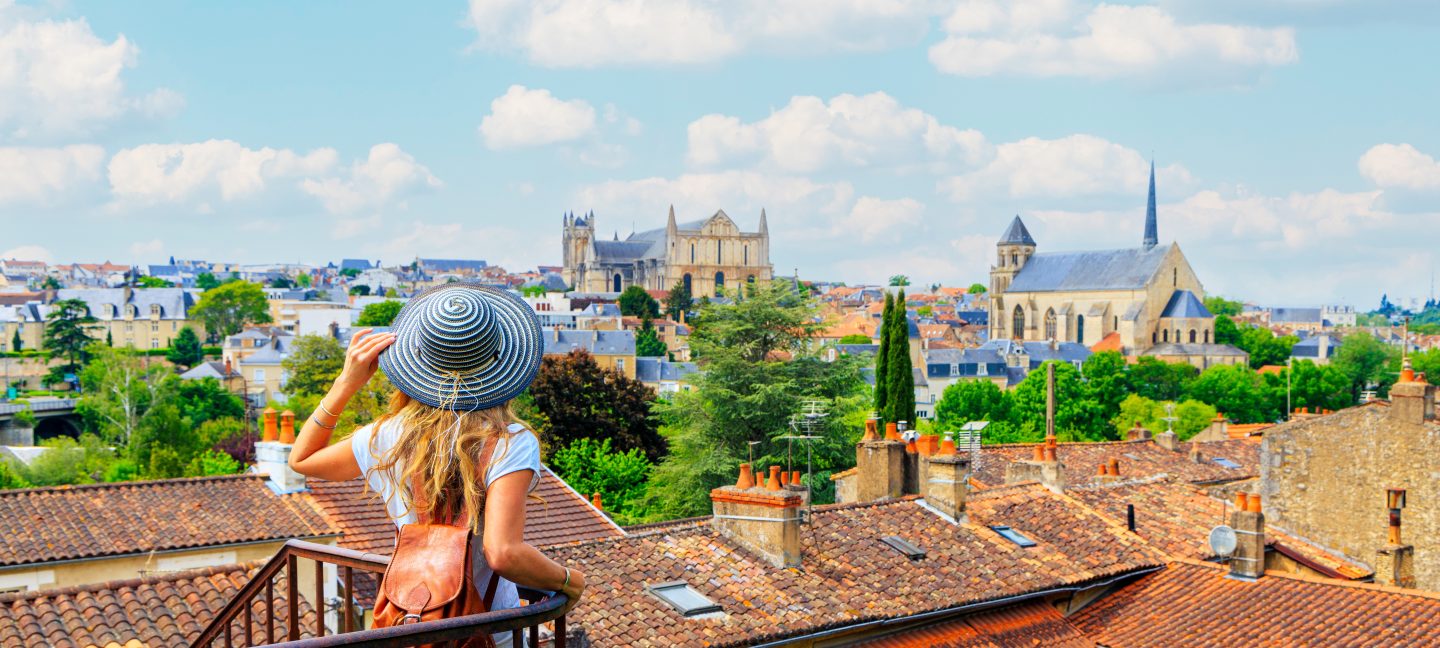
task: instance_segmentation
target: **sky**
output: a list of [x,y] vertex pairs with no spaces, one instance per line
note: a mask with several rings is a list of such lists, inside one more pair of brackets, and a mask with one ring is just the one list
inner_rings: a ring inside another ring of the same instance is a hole
[[661,227],[671,204],[682,222],[724,211],[748,231],[766,209],[776,273],[860,284],[904,273],[918,285],[986,283],[996,239],[1014,215],[1022,216],[1043,252],[1130,247],[1140,244],[1150,160],[1156,165],[1160,239],[1178,242],[1210,293],[1272,305],[1348,304],[1373,309],[1383,291],[1393,299],[1427,298],[1440,257],[1440,29],[1440,3],[1418,0],[1185,0],[1116,4],[1063,0],[488,0],[422,2],[0,2],[0,258],[145,264],[177,257],[215,261],[324,263],[354,256],[400,264],[421,257],[480,258],[516,271],[559,263],[562,214],[593,212],[602,237]]

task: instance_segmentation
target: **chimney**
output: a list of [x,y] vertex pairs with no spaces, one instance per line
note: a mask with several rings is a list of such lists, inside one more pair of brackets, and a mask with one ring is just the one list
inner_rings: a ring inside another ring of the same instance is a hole
[[1261,510],[1261,499],[1258,493],[1243,493],[1237,493],[1235,503],[1236,509],[1231,515],[1231,526],[1237,535],[1237,547],[1230,559],[1230,578],[1241,580],[1254,580],[1264,576],[1265,528],[1264,516]]
[[1058,460],[1058,443],[1054,432],[1055,416],[1054,363],[1046,364],[1047,374],[1046,391],[1046,437],[1043,443],[1036,446],[1034,459],[1029,461],[1016,461],[1007,466],[1005,480],[1007,484],[1028,481],[1038,481],[1054,492],[1063,492],[1065,486],[1063,466]]
[[1113,484],[1120,481],[1118,459],[1112,457],[1108,462],[1104,462],[1098,465],[1095,481],[1097,484],[1104,485]]
[[1223,440],[1229,438],[1228,431],[1228,426],[1229,420],[1221,413],[1217,412],[1216,416],[1211,422],[1210,428],[1211,434],[1207,436],[1207,439],[1214,440]]
[[924,483],[921,484],[925,503],[958,523],[966,523],[966,503],[971,459],[969,453],[957,453],[953,441],[947,438],[942,444],[938,453],[927,458]]
[[1419,425],[1426,421],[1435,420],[1435,387],[1427,382],[1424,374],[1418,374],[1413,370],[1408,357],[1403,360],[1400,378],[1390,389],[1391,408],[1388,416],[1392,423],[1402,425]]
[[592,494],[591,504],[598,510],[603,511],[602,500],[601,494],[598,491]]
[[905,444],[899,438],[896,424],[887,422],[885,438],[874,438],[876,419],[868,419],[866,426],[866,435],[856,446],[857,485],[856,496],[859,503],[899,497],[905,493]]
[[255,444],[256,464],[252,472],[269,475],[270,488],[280,494],[299,492],[307,490],[305,477],[290,468],[289,461],[295,437],[293,413],[288,410],[279,416],[282,427],[277,441],[276,420],[276,411],[268,407],[263,413],[264,427],[263,440]]
[[1401,532],[1401,511],[1405,506],[1406,490],[1402,488],[1387,488],[1387,507],[1389,511],[1389,526],[1387,544],[1378,551],[1374,580],[1380,584],[1401,587],[1415,587],[1414,560],[1414,546],[1402,543]]
[[1143,427],[1139,421],[1136,421],[1134,425],[1126,434],[1126,440],[1131,441],[1140,441],[1152,439],[1153,435],[1151,431]]
[[1173,452],[1181,452],[1182,446],[1177,434],[1171,429],[1153,436],[1153,441],[1159,446]]
[[780,466],[773,466],[767,485],[744,487],[754,481],[750,464],[742,464],[736,486],[727,485],[711,491],[714,516],[713,522],[718,531],[731,540],[759,554],[768,562],[778,568],[798,567],[800,563],[800,535],[801,509],[807,500],[803,487],[779,485]]
[[906,494],[916,494],[921,493],[921,461],[918,446],[914,440],[908,440],[904,446],[904,482],[903,489]]

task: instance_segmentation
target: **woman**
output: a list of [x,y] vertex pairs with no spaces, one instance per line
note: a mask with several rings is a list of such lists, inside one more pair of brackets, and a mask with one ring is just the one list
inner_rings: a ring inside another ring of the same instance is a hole
[[[351,341],[342,372],[303,427],[293,449],[289,465],[300,474],[328,480],[344,480],[364,475],[370,487],[384,498],[390,516],[398,526],[417,521],[417,511],[435,519],[456,519],[464,511],[474,535],[474,581],[480,589],[490,582],[492,571],[500,576],[491,609],[519,607],[516,585],[565,593],[573,607],[586,586],[583,573],[554,562],[523,541],[527,496],[539,482],[539,444],[535,435],[513,416],[508,403],[528,386],[537,373],[543,346],[539,324],[530,306],[508,292],[479,286],[453,284],[428,290],[412,299],[398,314],[390,332],[360,331]],[[397,391],[388,414],[356,431],[349,439],[330,445],[336,423],[350,399],[381,367]],[[511,646],[509,632],[494,635],[498,648]],[[487,443],[494,444],[487,467],[478,465]],[[483,510],[483,518],[468,513]]]

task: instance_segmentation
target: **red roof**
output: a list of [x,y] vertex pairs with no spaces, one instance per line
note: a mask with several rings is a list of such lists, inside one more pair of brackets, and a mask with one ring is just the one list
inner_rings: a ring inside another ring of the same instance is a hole
[[1091,351],[1097,353],[1107,351],[1114,351],[1119,352],[1123,350],[1123,345],[1121,341],[1121,336],[1116,332],[1112,331],[1105,336],[1091,347]]
[[[1259,476],[1259,446],[1246,440],[1200,442],[1201,462],[1191,460],[1190,450],[1195,444],[1186,442],[1178,452],[1168,450],[1149,440],[1133,441],[1060,443],[1056,453],[1065,468],[1067,481],[1088,480],[1096,474],[1098,466],[1113,458],[1119,461],[1122,478],[1134,478],[1164,474],[1193,483],[1230,481]],[[1035,444],[999,444],[982,446],[980,458],[975,467],[974,476],[982,483],[992,485],[1003,484],[1006,466],[1015,460],[1032,460]],[[1229,468],[1213,460],[1222,458],[1238,464],[1239,468]]]
[[1093,648],[1094,642],[1062,616],[1053,605],[1040,600],[981,612],[966,617],[919,628],[905,630],[890,636],[857,644],[869,648],[1003,648],[1025,646],[1044,646],[1048,648]]

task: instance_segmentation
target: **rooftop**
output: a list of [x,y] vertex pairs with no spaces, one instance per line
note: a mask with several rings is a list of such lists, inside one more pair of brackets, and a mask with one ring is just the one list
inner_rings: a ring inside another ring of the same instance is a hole
[[[1259,476],[1259,446],[1243,439],[1231,440],[1198,443],[1203,460],[1197,463],[1191,459],[1190,449],[1198,444],[1188,442],[1177,452],[1166,449],[1149,440],[1101,442],[1070,442],[1058,444],[1057,457],[1064,465],[1068,481],[1087,480],[1097,472],[1097,467],[1113,458],[1119,461],[1122,477],[1145,477],[1163,474],[1190,483],[1215,483]],[[1006,466],[1012,461],[1033,459],[1033,449],[1038,443],[984,445],[972,476],[981,483],[989,485],[1003,484]],[[1225,458],[1237,464],[1240,468],[1228,468],[1215,462],[1215,458]]]
[[1129,248],[1115,250],[1045,253],[1031,255],[1007,289],[1008,293],[1098,290],[1130,290],[1143,288],[1158,270],[1162,261],[1171,249],[1171,245],[1159,245],[1152,248]]

